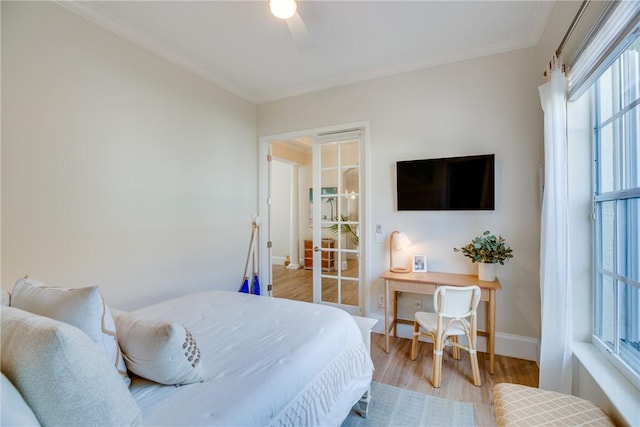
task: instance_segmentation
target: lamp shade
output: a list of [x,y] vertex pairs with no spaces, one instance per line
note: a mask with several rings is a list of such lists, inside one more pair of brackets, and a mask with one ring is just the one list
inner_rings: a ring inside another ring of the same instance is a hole
[[287,19],[292,17],[296,12],[297,8],[297,4],[295,0],[270,0],[269,4],[272,14],[277,17],[283,19]]
[[411,271],[409,268],[403,267],[394,267],[394,259],[393,255],[395,250],[401,250],[411,245],[411,241],[407,235],[403,232],[397,231],[393,231],[390,236],[390,271],[396,273],[407,273]]
[[399,250],[405,249],[406,248],[412,244],[412,243],[407,234],[403,232],[399,232],[395,235],[394,244],[395,245],[394,249]]

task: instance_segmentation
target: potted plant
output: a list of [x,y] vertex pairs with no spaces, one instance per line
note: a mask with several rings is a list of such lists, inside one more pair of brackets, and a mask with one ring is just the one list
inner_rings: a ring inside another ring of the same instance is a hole
[[334,236],[338,237],[339,233],[344,235],[349,236],[352,242],[357,247],[359,243],[359,237],[357,229],[358,228],[346,222],[353,221],[357,221],[358,217],[357,211],[348,215],[340,215],[340,225],[336,224],[331,225],[330,228]]
[[460,252],[465,256],[471,259],[473,263],[479,263],[479,279],[485,281],[491,281],[495,279],[495,268],[496,264],[504,265],[504,262],[513,257],[512,249],[506,245],[505,239],[501,236],[495,237],[490,231],[486,231],[480,236],[476,237],[467,245],[460,248],[454,248],[454,252]]
[[[359,246],[359,237],[358,230],[357,226],[348,223],[346,222],[353,221],[357,221],[358,217],[357,211],[348,215],[340,215],[340,220],[341,224],[333,224],[329,227],[334,236],[344,235],[345,237],[349,237],[354,246]],[[344,271],[347,267],[347,261],[345,256],[339,268]]]

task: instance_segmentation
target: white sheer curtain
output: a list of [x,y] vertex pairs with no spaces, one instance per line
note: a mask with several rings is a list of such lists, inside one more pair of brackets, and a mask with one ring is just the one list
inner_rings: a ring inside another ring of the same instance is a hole
[[545,164],[541,230],[541,314],[542,326],[541,335],[539,388],[567,393],[571,392],[572,369],[571,362],[571,343],[573,339],[570,260],[568,220],[568,165],[566,97],[567,81],[558,59],[554,58],[552,62],[549,81],[539,87],[541,102],[544,113],[544,142]]

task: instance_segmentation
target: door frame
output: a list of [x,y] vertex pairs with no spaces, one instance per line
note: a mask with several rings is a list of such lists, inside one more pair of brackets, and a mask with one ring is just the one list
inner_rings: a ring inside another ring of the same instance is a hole
[[[265,228],[269,222],[269,168],[267,158],[270,152],[270,144],[274,142],[314,135],[359,129],[363,132],[360,147],[360,167],[361,205],[364,209],[364,215],[360,214],[360,226],[363,231],[360,236],[360,263],[362,263],[359,292],[360,314],[367,317],[370,305],[370,292],[371,264],[369,257],[371,250],[372,240],[367,237],[373,235],[373,226],[370,221],[371,213],[371,203],[369,195],[370,181],[370,125],[368,120],[324,127],[263,136],[259,137],[258,164],[259,169],[258,180],[258,214]],[[261,283],[265,283],[270,287],[272,283],[272,272],[270,252],[268,248],[269,234],[261,227],[258,240],[259,275]]]

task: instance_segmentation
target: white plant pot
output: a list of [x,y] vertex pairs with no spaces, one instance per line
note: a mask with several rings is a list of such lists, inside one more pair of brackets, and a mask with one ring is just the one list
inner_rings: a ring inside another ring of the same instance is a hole
[[480,262],[478,268],[478,276],[479,280],[484,281],[491,281],[495,280],[496,274],[496,265],[498,264],[492,263],[484,263]]

